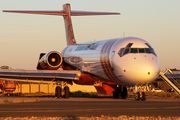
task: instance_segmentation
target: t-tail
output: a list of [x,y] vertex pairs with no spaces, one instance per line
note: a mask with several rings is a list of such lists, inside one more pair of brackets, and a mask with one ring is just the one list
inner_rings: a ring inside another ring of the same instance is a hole
[[22,13],[37,14],[52,15],[60,15],[64,17],[65,27],[66,33],[67,45],[75,45],[76,43],[76,41],[74,35],[71,19],[71,16],[77,16],[92,15],[120,15],[120,13],[114,12],[97,12],[81,11],[71,11],[70,6],[70,5],[71,4],[67,3],[63,5],[63,10],[61,11],[30,11],[14,10],[3,10],[3,12],[7,12]]

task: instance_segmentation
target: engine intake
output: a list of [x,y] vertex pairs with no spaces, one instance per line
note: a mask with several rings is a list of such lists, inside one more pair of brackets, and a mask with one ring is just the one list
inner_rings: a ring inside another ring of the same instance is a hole
[[40,65],[41,69],[53,70],[57,70],[60,66],[62,63],[62,57],[60,53],[56,51],[51,51],[51,52],[44,54],[40,59],[38,63]]

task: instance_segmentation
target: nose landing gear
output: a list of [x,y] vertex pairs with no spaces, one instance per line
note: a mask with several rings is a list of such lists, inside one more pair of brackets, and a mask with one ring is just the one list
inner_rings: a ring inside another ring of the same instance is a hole
[[[117,87],[113,93],[113,98],[116,99],[117,99],[121,96],[122,99],[126,99],[128,94],[127,92],[127,88],[122,86],[117,86]],[[145,86],[135,86],[139,89],[137,89],[137,93],[135,99],[135,100],[140,101],[140,100],[145,101],[146,100],[146,96],[144,91],[146,91],[146,89],[147,85]]]
[[147,85],[143,86],[136,86],[137,90],[137,94],[136,95],[135,100],[139,101],[140,100],[145,101],[146,100],[146,96],[144,91],[148,90],[147,89]]
[[137,92],[135,99],[135,100],[139,101],[140,100],[145,101],[146,100],[145,96],[145,92]]

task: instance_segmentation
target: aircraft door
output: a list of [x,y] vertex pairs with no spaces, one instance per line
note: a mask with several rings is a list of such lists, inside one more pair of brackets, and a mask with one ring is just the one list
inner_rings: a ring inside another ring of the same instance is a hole
[[114,71],[114,67],[113,63],[114,59],[115,51],[112,51],[110,58],[110,64],[113,71]]

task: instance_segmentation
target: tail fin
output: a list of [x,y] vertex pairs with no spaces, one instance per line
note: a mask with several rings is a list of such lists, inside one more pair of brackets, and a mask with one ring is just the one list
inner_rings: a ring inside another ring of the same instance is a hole
[[67,45],[71,45],[76,44],[76,40],[75,40],[74,35],[71,19],[71,13],[70,4],[64,4],[63,6],[63,10],[67,15],[62,16],[64,17],[65,26],[66,34]]
[[61,11],[27,11],[11,10],[3,10],[3,12],[7,12],[20,13],[38,14],[51,15],[60,15],[64,17],[65,27],[66,33],[67,45],[72,45],[76,44],[76,39],[75,41],[74,34],[71,20],[71,16],[77,16],[92,15],[120,15],[120,13],[110,12],[96,12],[80,11],[71,11],[70,6],[70,4],[66,3],[68,4],[64,4],[63,6],[63,10]]

